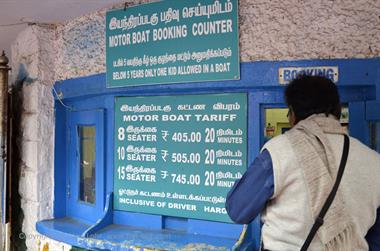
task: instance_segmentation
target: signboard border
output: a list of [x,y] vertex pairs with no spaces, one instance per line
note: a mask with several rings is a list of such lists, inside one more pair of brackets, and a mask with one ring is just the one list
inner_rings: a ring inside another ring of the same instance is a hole
[[[115,195],[115,178],[114,179],[115,170],[115,152],[117,141],[115,132],[116,124],[116,105],[117,99],[122,98],[138,98],[161,97],[170,97],[189,96],[216,95],[223,96],[227,96],[233,94],[240,94],[244,96],[245,102],[245,108],[246,118],[245,123],[246,135],[245,142],[246,140],[245,149],[246,153],[245,160],[245,168],[244,173],[249,167],[249,131],[249,115],[250,105],[249,107],[250,100],[248,92],[237,91],[233,92],[222,93],[218,92],[204,93],[183,93],[172,95],[165,94],[159,95],[130,95],[132,96],[124,95],[118,95],[113,97],[114,128],[112,128],[113,134],[112,162],[113,163],[112,174],[113,174],[112,181],[112,189]],[[225,221],[213,219],[209,219],[192,217],[187,217],[174,215],[160,214],[152,212],[147,212],[127,210],[119,209],[115,208],[115,204],[113,202],[113,210],[122,213],[135,213],[160,216],[171,217],[207,221],[229,224],[233,223],[233,221],[229,219],[229,221]],[[227,197],[227,193],[223,196]],[[115,196],[114,196],[113,200],[116,200]]]
[[171,81],[166,82],[154,83],[133,84],[121,85],[114,85],[110,86],[108,82],[108,78],[110,73],[107,70],[107,56],[108,58],[107,49],[107,15],[110,13],[120,11],[124,11],[128,8],[137,8],[143,5],[148,5],[158,3],[165,1],[172,1],[170,0],[161,0],[157,2],[144,3],[127,7],[115,9],[110,10],[106,12],[105,19],[106,24],[105,31],[105,59],[105,63],[106,72],[105,70],[106,78],[106,88],[112,89],[115,88],[123,88],[141,86],[153,86],[168,85],[177,84],[200,83],[207,82],[230,81],[239,80],[241,79],[240,44],[239,40],[240,36],[239,19],[239,0],[236,0],[237,6],[237,11],[236,9],[237,15],[236,25],[237,30],[236,34],[237,38],[237,49],[236,64],[238,65],[237,70],[237,75],[231,78],[225,79],[214,79],[216,78],[208,79],[204,79],[200,81],[194,80],[180,81],[182,82],[175,81],[171,82]]

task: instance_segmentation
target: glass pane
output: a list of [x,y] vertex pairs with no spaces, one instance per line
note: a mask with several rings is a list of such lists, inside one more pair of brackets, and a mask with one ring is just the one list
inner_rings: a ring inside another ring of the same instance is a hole
[[371,122],[370,125],[370,134],[371,132],[370,138],[371,148],[376,151],[380,153],[380,122]]
[[[275,136],[285,133],[285,132],[291,128],[288,117],[288,113],[289,109],[287,108],[265,108],[265,115],[264,142],[265,142]],[[342,104],[342,112],[340,120],[340,124],[348,130],[349,124],[349,110],[347,104]]]
[[96,182],[95,161],[96,152],[95,137],[96,133],[95,126],[79,126],[78,129],[79,144],[79,148],[80,158],[79,156],[80,164],[80,169],[79,200],[89,203],[94,204],[95,202],[95,193],[96,195],[95,186]]
[[264,131],[265,141],[269,140],[270,139],[275,136],[282,134],[291,128],[290,127],[289,121],[287,116],[288,112],[288,108],[267,108],[269,109],[265,109],[265,126]]

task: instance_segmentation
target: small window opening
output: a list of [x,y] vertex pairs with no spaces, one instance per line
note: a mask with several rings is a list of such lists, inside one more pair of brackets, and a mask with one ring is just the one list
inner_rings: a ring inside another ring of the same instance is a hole
[[269,108],[265,109],[265,126],[264,131],[265,141],[266,141],[276,136],[284,133],[288,130],[290,129],[290,125],[288,115],[289,109],[287,108]]
[[79,158],[80,177],[79,192],[79,200],[87,203],[94,204],[95,202],[96,190],[95,192],[96,176],[95,168],[96,152],[95,137],[96,133],[95,126],[78,126],[79,150],[80,155]]
[[[284,133],[291,128],[289,121],[289,108],[265,108],[265,117],[264,140],[265,142],[270,139],[276,136]],[[349,128],[349,110],[347,104],[342,104],[342,109],[340,121],[341,125],[348,130]]]

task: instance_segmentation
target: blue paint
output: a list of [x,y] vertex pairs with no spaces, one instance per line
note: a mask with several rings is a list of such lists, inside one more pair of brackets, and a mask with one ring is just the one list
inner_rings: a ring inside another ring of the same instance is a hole
[[[102,247],[100,248],[115,250],[133,250],[132,247],[142,247],[161,250],[177,250],[185,248],[186,245],[197,244],[202,243],[216,247],[227,249],[227,247],[232,247],[236,240],[232,238],[221,238],[204,235],[190,235],[184,232],[181,232],[169,230],[161,231],[149,230],[142,228],[129,227],[118,225],[112,225],[96,233],[96,238],[100,240],[104,240],[103,243],[99,243],[97,244],[86,239],[79,239],[78,242],[82,244],[81,246],[89,249]],[[194,250],[214,250],[211,248],[193,249]]]
[[235,81],[223,81],[192,83],[185,83],[178,85],[170,85],[140,86],[124,88],[108,88],[104,85],[106,78],[105,73],[90,76],[71,79],[56,83],[55,87],[57,92],[62,91],[64,99],[79,97],[83,98],[88,96],[109,94],[113,95],[122,96],[151,95],[171,95],[183,93],[187,94],[196,93],[210,93],[210,91],[216,91],[213,93],[228,92],[237,92],[253,90],[270,87],[279,88],[278,79],[278,69],[281,67],[308,67],[324,65],[325,66],[338,66],[340,73],[338,85],[359,87],[364,86],[374,86],[377,79],[377,73],[380,61],[378,57],[374,59],[359,59],[337,60],[311,60],[289,61],[278,61],[272,62],[268,61],[264,61],[248,63],[241,63],[241,80]]
[[[66,118],[65,109],[57,100],[55,103],[55,117],[56,121],[55,128],[55,142],[61,142],[60,147],[55,147],[54,170],[54,198],[62,198],[55,201],[54,210],[54,218],[61,218],[66,216],[66,198],[66,182],[66,169],[61,167],[66,167],[66,153],[68,152],[68,148],[66,146],[66,136],[65,132]],[[57,152],[60,151],[60,153]]]
[[106,227],[112,224],[113,222],[113,193],[109,193],[107,196],[106,203],[106,208],[105,206],[103,217],[101,218],[93,225],[82,234],[82,237],[86,238],[97,233],[97,231],[101,230],[101,229]]
[[289,70],[284,70],[284,80],[286,81],[290,81],[290,80],[295,78],[297,73],[295,72],[296,73],[294,77],[293,77],[291,73],[293,73]]
[[162,216],[162,228],[172,230],[185,231],[187,230],[188,222],[191,219],[175,217],[167,216]]
[[27,70],[27,66],[26,68],[25,64],[19,64],[18,67],[18,71],[16,76],[15,83],[16,86],[25,84],[27,85],[31,84],[37,80],[39,78],[34,78],[30,76],[29,72]]
[[349,134],[354,137],[358,139],[363,143],[367,145],[370,143],[368,125],[365,116],[365,102],[361,101],[362,102],[350,102],[349,105],[349,122],[353,121],[355,123],[350,123],[349,126]]
[[209,235],[222,238],[230,238],[233,236],[239,236],[242,230],[242,225],[230,224],[202,220],[190,219],[188,221],[188,227],[187,232],[189,232],[195,234]]
[[76,245],[77,243],[76,239],[84,233],[91,225],[87,222],[80,220],[72,218],[64,217],[66,218],[60,218],[51,220],[47,220],[41,221],[36,224],[36,229],[39,233],[47,236],[53,239],[58,241],[67,243],[71,245]]
[[[110,205],[105,213],[103,209],[106,205],[105,201],[106,195],[113,192],[114,101],[116,96],[142,96],[214,93],[229,93],[244,92],[248,94],[248,164],[252,162],[264,143],[264,109],[271,107],[285,107],[283,95],[284,86],[278,84],[278,68],[283,67],[298,67],[335,66],[339,67],[339,80],[337,84],[343,102],[349,105],[350,133],[366,143],[369,143],[367,120],[372,118],[378,120],[375,115],[379,113],[378,103],[367,102],[379,98],[379,58],[373,59],[325,60],[313,60],[241,63],[241,81],[227,81],[132,87],[106,89],[105,73],[57,82],[54,88],[63,95],[62,102],[71,109],[63,106],[56,97],[55,108],[56,115],[55,142],[55,190],[54,219],[37,223],[37,229],[40,233],[62,242],[90,249],[101,248],[116,250],[131,250],[126,247],[127,242],[135,246],[167,249],[166,244],[179,249],[190,243],[203,243],[231,249],[239,237],[242,229],[241,225],[148,214],[116,211]],[[102,113],[101,118],[91,120],[89,116],[77,116],[76,121],[101,125],[102,135],[97,135],[103,142],[103,151],[102,170],[97,177],[97,186],[101,186],[101,191],[96,191],[102,201],[95,213],[78,206],[75,213],[69,199],[66,203],[66,187],[73,175],[69,175],[71,166],[69,153],[72,149],[68,140],[71,136],[66,128],[72,119],[70,113],[95,113],[101,109]],[[241,249],[259,248],[261,223],[259,217],[250,224]],[[86,231],[92,238],[81,237]],[[98,219],[102,219],[97,225]]]
[[375,84],[376,86],[376,100],[380,100],[380,62],[379,65],[377,69],[377,75]]
[[102,248],[116,250],[135,250],[131,247],[141,247],[168,250],[177,250],[183,248],[187,245],[192,244],[199,244],[210,245],[226,249],[233,246],[236,240],[233,238],[224,238],[214,237],[203,234],[195,234],[191,235],[185,232],[169,230],[162,231],[152,230],[145,228],[132,227],[120,225],[110,225],[94,233],[91,233],[88,238],[81,237],[87,232],[90,226],[81,221],[70,218],[62,218],[64,219],[47,220],[38,222],[36,227],[38,232],[51,238],[68,244],[90,249],[97,248]]
[[380,121],[380,100],[376,100],[378,101],[370,101],[366,102],[366,109],[365,113],[366,117],[366,120],[373,121]]
[[[80,218],[93,222],[101,218],[105,204],[104,187],[104,139],[104,112],[101,108],[94,110],[72,111],[67,111],[67,126],[66,130],[69,135],[69,140],[67,156],[69,165],[69,174],[66,188],[69,192],[69,196],[66,196],[66,211],[68,216]],[[80,171],[79,166],[80,156],[78,130],[78,126],[95,126],[96,130],[96,134],[95,139],[96,145],[95,184],[96,194],[94,204],[87,203],[79,200]]]
[[119,211],[115,210],[114,213],[114,222],[118,223],[119,224],[127,226],[127,225],[144,228],[145,227],[148,229],[154,229],[159,230],[163,228],[163,224],[162,217],[164,216],[158,215],[153,215],[140,213],[128,212]]

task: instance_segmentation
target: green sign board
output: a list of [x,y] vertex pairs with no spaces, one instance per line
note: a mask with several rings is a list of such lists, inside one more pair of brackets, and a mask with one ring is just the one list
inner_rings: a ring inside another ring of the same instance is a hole
[[225,201],[226,195],[236,179],[241,178],[247,167],[247,99],[246,94],[221,94],[166,96],[140,97],[117,97],[115,103],[114,191],[114,209],[155,214],[225,222],[231,222],[225,210]]
[[188,0],[184,1],[172,0],[168,0],[106,12],[106,59],[107,87],[118,87],[127,86],[192,82],[240,79],[238,37],[238,0],[232,0]]

